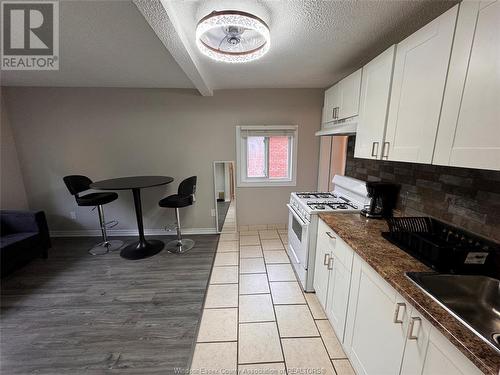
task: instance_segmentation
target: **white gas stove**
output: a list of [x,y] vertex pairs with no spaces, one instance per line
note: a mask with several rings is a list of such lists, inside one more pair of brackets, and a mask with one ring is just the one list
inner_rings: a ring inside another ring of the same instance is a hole
[[318,220],[318,213],[331,213],[336,214],[360,212],[370,202],[367,196],[366,185],[364,181],[338,175],[333,178],[334,190],[331,192],[302,192],[292,193],[288,205],[289,213],[288,238],[289,242],[287,250],[293,266],[302,286],[305,291],[310,292],[314,291],[313,287],[314,269]]

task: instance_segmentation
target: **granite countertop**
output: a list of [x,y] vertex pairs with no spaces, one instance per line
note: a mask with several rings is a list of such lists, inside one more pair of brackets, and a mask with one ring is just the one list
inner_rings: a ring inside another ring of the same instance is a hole
[[382,237],[381,232],[389,230],[384,220],[370,220],[358,214],[320,214],[320,218],[329,226],[368,264],[376,271],[432,324],[481,370],[486,374],[500,375],[500,355],[492,348],[461,323],[405,276],[405,272],[427,272],[432,270]]

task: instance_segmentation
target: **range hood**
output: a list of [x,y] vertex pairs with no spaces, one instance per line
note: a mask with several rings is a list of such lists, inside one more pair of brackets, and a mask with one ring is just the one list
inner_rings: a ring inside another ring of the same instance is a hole
[[317,136],[323,136],[346,135],[352,135],[356,134],[358,119],[358,115],[344,120],[336,121],[331,122],[323,124],[322,129],[314,134]]

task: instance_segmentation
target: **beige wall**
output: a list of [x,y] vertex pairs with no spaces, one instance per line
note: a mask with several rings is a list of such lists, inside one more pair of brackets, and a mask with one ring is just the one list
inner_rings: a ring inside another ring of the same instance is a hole
[[26,194],[18,157],[17,151],[10,124],[8,115],[2,94],[0,109],[0,143],[0,209],[28,209],[28,204]]
[[[299,124],[297,187],[243,188],[237,189],[238,219],[240,224],[268,223],[283,223],[287,221],[286,203],[291,191],[316,189],[319,139],[313,135],[321,122],[322,90],[309,89],[235,90],[218,91],[213,97],[202,97],[192,90],[77,88],[4,88],[6,101],[16,141],[27,193],[31,207],[46,210],[51,230],[95,229],[97,225],[96,213],[86,208],[78,208],[63,184],[62,176],[74,173],[86,174],[95,180],[120,176],[157,174],[173,176],[176,181],[170,186],[143,190],[143,201],[146,229],[158,229],[173,221],[172,211],[158,208],[157,202],[163,195],[174,193],[181,178],[198,174],[198,192],[195,206],[182,210],[183,225],[188,228],[213,228],[216,222],[209,212],[214,205],[213,160],[235,160],[235,126],[241,124]],[[134,229],[136,225],[130,191],[120,192],[120,199],[106,206],[107,218],[120,220],[119,229]],[[70,211],[76,211],[77,221],[70,218]]]

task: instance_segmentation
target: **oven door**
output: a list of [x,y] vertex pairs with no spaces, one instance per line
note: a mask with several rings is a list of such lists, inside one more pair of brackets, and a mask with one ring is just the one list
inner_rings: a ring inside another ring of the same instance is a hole
[[[289,240],[289,253],[291,260],[294,265],[299,265],[305,272],[307,269],[307,261],[308,251],[307,246],[309,239],[309,222],[302,219],[290,205],[287,205],[289,210],[288,238]],[[296,269],[297,272],[302,273],[301,270]]]

